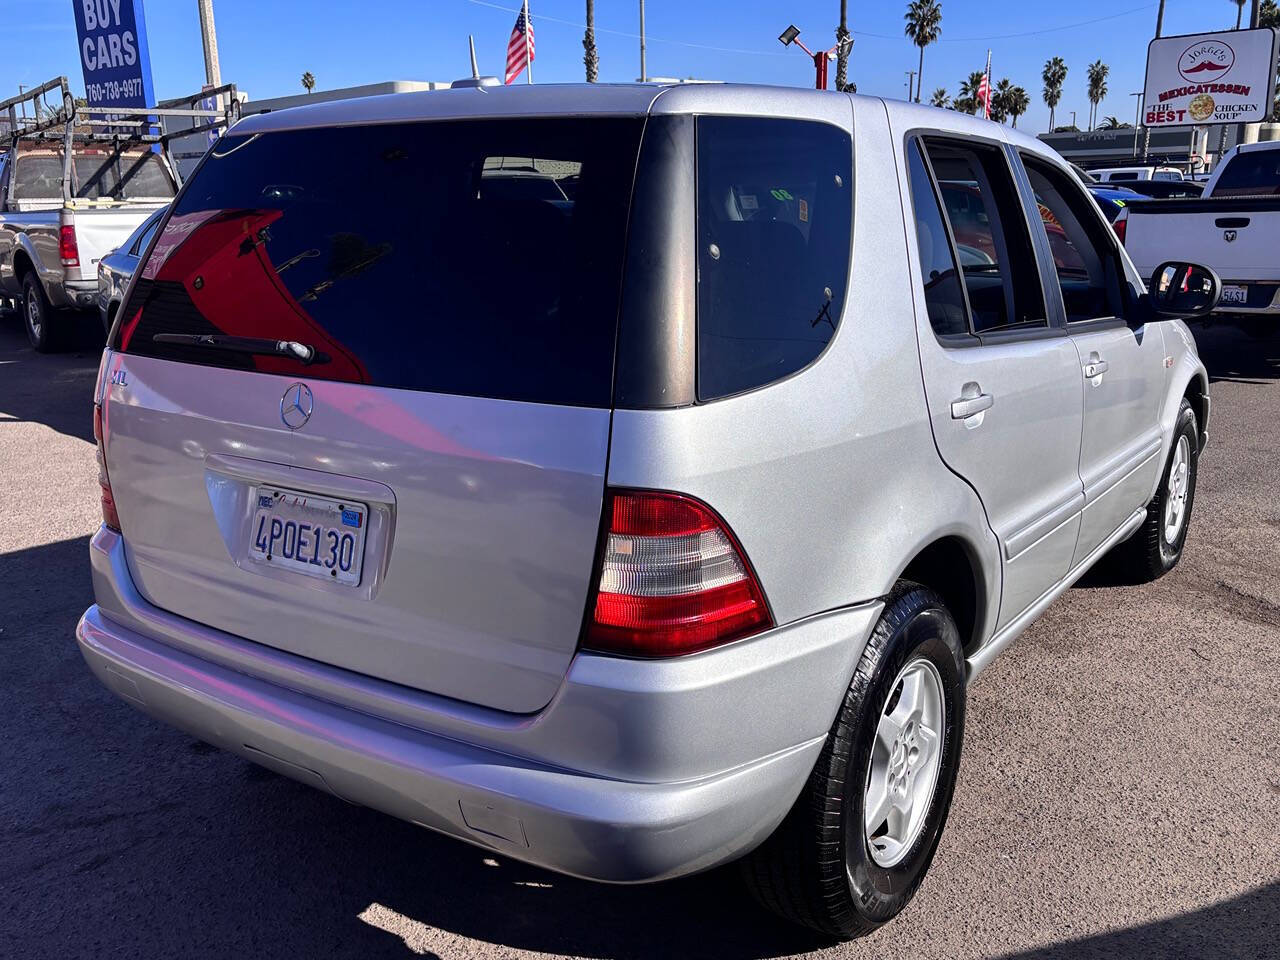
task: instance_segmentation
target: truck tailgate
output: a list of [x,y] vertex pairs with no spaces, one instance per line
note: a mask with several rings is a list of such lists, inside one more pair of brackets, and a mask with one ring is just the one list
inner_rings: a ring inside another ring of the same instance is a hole
[[1171,200],[1134,203],[1128,207],[1125,247],[1143,277],[1148,277],[1161,262],[1177,260],[1203,264],[1215,270],[1223,281],[1280,282],[1280,199],[1259,197],[1213,200]]
[[96,280],[98,261],[124,242],[151,213],[163,204],[131,204],[97,206],[77,205],[70,210],[71,221],[75,228],[79,254],[79,267],[67,268],[67,280]]

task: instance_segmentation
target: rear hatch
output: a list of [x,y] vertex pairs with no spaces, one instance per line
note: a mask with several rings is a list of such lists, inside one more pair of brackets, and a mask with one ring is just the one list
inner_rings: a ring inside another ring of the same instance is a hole
[[[532,712],[550,701],[576,649],[595,559],[607,455],[620,278],[642,118],[442,121],[224,136],[179,198],[154,245],[113,335],[115,374],[107,408],[107,459],[131,571],[143,596],[159,607],[250,640],[385,680],[507,711]],[[313,359],[255,353],[281,340]],[[197,340],[204,335],[262,339],[247,343]]]

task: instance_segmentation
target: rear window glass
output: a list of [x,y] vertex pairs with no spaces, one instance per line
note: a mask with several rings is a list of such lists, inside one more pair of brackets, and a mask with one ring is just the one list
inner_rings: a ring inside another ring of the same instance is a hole
[[1213,189],[1213,196],[1220,197],[1262,195],[1280,195],[1280,148],[1240,153],[1228,161]]
[[703,116],[697,125],[698,263],[698,397],[704,400],[726,396],[777,380],[813,362],[833,336],[843,309],[850,254],[852,206],[852,143],[848,134],[831,125],[805,121]]
[[[87,199],[101,199],[172,198],[175,192],[174,185],[159,156],[149,151],[136,151],[120,155],[108,148],[103,150],[73,151],[72,164],[73,197]],[[48,152],[20,157],[15,171],[14,198],[20,200],[54,200],[62,198],[63,159],[59,153]]]
[[[173,209],[123,313],[118,345],[131,353],[201,364],[435,392],[576,405],[608,406],[611,397],[622,253],[642,122],[641,118],[421,122],[356,128],[303,130],[222,137]],[[325,355],[316,363],[154,340],[155,335],[178,333],[298,341]]]

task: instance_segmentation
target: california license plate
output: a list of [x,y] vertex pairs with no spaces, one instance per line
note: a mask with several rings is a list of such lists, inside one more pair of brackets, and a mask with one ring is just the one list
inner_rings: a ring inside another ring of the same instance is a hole
[[1247,287],[1236,285],[1223,285],[1220,301],[1221,303],[1242,304],[1247,303],[1248,295]]
[[360,583],[368,515],[367,505],[316,496],[308,493],[273,487],[255,487],[251,493],[255,506],[251,522],[248,557],[252,560],[309,577],[354,586]]

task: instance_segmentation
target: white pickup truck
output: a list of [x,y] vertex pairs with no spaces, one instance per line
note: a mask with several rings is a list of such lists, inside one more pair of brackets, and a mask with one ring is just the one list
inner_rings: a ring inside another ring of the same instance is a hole
[[1140,273],[1149,276],[1158,264],[1174,258],[1209,265],[1222,280],[1222,296],[1213,317],[1236,322],[1251,332],[1270,334],[1280,320],[1280,141],[1240,145],[1230,151],[1216,169],[1201,198],[1139,201],[1128,204],[1113,224]]

